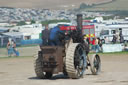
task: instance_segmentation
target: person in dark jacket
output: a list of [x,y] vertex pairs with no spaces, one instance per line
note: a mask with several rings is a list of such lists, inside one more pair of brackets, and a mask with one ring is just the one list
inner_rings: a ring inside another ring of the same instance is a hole
[[119,41],[120,39],[120,43],[124,43],[124,38],[122,33],[122,29],[120,27],[119,31],[120,29],[119,37],[120,37]]
[[63,31],[59,29],[61,28],[58,28],[61,26],[59,25],[51,29],[50,34],[50,39],[49,37],[50,41],[50,45],[53,46],[61,45],[61,43],[60,36],[64,36],[65,35]]
[[116,35],[113,35],[113,39],[112,40],[113,44],[115,44],[117,40],[117,39]]
[[45,25],[45,29],[43,30],[42,31],[42,37],[43,43],[41,44],[45,45],[49,45],[49,40],[50,30],[48,29],[48,25]]
[[122,34],[120,37],[120,43],[124,43],[124,38]]

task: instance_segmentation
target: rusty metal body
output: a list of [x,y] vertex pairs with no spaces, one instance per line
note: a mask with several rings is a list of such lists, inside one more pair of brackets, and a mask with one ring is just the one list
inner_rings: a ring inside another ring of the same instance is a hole
[[54,75],[54,73],[63,72],[63,67],[64,63],[63,65],[63,59],[65,56],[65,51],[64,47],[58,46],[43,46],[42,48],[41,46],[41,51],[39,51],[39,55],[41,59],[42,63],[42,65],[44,72],[52,72]]

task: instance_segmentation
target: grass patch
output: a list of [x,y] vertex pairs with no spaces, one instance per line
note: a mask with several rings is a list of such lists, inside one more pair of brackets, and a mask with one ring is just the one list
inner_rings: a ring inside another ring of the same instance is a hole
[[[104,55],[111,54],[128,54],[128,51],[123,51],[121,52],[114,52],[102,53],[103,52],[97,53],[98,54],[104,54],[102,55],[106,54]],[[88,54],[96,54],[96,53],[91,52]]]
[[34,45],[27,45],[17,46],[18,48],[23,47],[29,47],[40,46],[36,44],[32,44]]
[[102,54],[128,54],[128,52],[126,51],[122,51],[124,52],[115,52],[103,53],[99,53]]

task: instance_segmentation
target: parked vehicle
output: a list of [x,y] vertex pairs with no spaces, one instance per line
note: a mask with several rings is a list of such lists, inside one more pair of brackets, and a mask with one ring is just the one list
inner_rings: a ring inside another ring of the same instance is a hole
[[117,36],[117,41],[119,41],[120,37],[120,32],[122,32],[122,35],[124,39],[124,42],[128,42],[128,28],[107,28],[109,29],[105,29],[101,31],[100,35],[100,39],[104,40],[106,38],[104,37],[109,38],[107,39],[111,42],[113,38],[113,35]]

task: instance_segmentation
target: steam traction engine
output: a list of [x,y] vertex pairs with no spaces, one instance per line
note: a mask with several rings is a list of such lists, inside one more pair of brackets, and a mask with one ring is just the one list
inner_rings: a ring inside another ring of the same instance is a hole
[[76,30],[70,31],[69,35],[67,36],[69,37],[68,40],[61,40],[63,41],[63,45],[61,46],[43,46],[39,48],[41,48],[39,52],[38,50],[38,55],[36,56],[35,63],[35,72],[37,76],[37,77],[42,78],[51,78],[53,74],[56,74],[60,72],[64,72],[62,73],[70,78],[76,79],[81,78],[84,74],[84,73],[88,67],[89,66],[90,66],[92,74],[96,75],[97,74],[100,72],[101,63],[100,58],[98,54],[93,54],[92,56],[88,56],[88,52],[90,52],[86,50],[87,46],[85,44],[82,34],[82,29],[81,31],[82,25],[82,16],[83,15],[79,14],[77,16],[77,25]]

